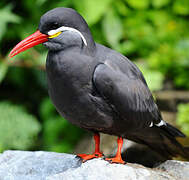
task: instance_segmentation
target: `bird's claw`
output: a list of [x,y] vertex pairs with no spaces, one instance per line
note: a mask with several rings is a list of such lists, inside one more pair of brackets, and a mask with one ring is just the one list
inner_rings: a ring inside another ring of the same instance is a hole
[[85,162],[91,159],[96,158],[100,158],[104,156],[104,154],[100,152],[96,152],[92,154],[77,154],[77,158],[78,157],[82,159],[82,162]]
[[119,158],[116,157],[112,158],[105,158],[105,160],[111,163],[124,164],[126,164],[126,162],[121,159],[123,158]]

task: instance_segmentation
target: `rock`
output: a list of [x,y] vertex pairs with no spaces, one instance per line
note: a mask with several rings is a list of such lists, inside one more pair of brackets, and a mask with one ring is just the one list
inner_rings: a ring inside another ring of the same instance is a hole
[[[93,159],[95,160],[87,161],[88,162],[82,164],[80,168],[71,169],[62,173],[58,174],[55,175],[47,178],[47,180],[98,180],[149,180],[158,180],[163,179],[161,180],[165,179],[160,177],[162,177],[162,172],[158,171],[157,173],[155,170],[148,169],[140,165],[132,164],[120,165],[122,164],[111,164],[106,161],[98,159]],[[166,179],[170,179],[173,180],[174,178],[167,173],[163,173],[163,175]]]
[[74,155],[73,155],[61,153],[48,152],[36,151],[38,152],[18,151],[5,151],[4,153],[0,155],[0,180],[45,180],[48,176],[52,175],[66,171],[71,168],[80,167],[81,163],[78,158],[76,160]]
[[167,161],[156,168],[147,168],[141,165],[128,163],[126,165],[116,164],[112,164],[102,159],[95,159],[88,161],[85,163],[81,163],[81,160],[74,155],[66,154],[62,153],[44,152],[40,151],[36,152],[18,151],[6,151],[0,155],[0,180],[97,180],[95,179],[102,180],[142,180],[189,180],[189,162],[173,161]]
[[184,180],[189,180],[189,162],[185,162],[173,160],[171,161],[167,161],[163,163],[158,166],[158,169],[161,169],[169,172],[169,174],[177,178],[177,179]]

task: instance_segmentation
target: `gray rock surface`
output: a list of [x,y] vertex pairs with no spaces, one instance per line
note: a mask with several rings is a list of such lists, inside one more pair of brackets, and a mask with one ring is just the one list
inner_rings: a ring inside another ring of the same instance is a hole
[[169,172],[169,174],[170,174],[178,179],[182,179],[187,180],[189,179],[189,162],[185,162],[172,160],[173,161],[167,161],[159,165],[157,169],[161,169],[165,171]]
[[73,155],[61,153],[47,152],[38,151],[34,152],[24,151],[5,151],[4,153],[0,155],[0,180],[44,180],[49,176],[66,171],[69,169],[78,167],[82,164],[81,163],[79,159],[75,159],[75,156]]
[[0,155],[0,180],[179,180],[189,180],[189,162],[171,161],[167,161],[156,168],[152,169],[151,168],[147,168],[141,165],[128,163],[125,165],[115,164],[111,164],[106,161],[102,159],[95,159],[88,161],[85,163],[81,163],[80,159],[73,155],[61,153],[45,152],[40,151],[36,152],[18,151],[6,151]]

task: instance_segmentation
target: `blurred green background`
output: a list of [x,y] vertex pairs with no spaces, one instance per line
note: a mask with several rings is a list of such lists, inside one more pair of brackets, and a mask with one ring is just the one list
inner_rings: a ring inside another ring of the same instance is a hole
[[[71,7],[77,10],[86,20],[89,25],[96,42],[103,44],[116,50],[122,53],[128,57],[138,65],[144,74],[150,88],[154,92],[172,92],[174,97],[178,95],[173,92],[184,92],[184,96],[167,111],[173,112],[178,126],[189,136],[189,100],[187,100],[189,87],[189,0],[84,0],[22,0],[18,1],[12,0],[1,0],[0,3],[0,104],[0,152],[7,149],[38,150],[44,150],[60,152],[72,152],[79,140],[86,132],[72,125],[58,115],[51,102],[48,96],[45,72],[45,62],[47,51],[44,47],[40,45],[16,56],[13,60],[7,57],[11,49],[21,40],[36,31],[40,17],[47,11],[56,7]],[[157,101],[161,106],[161,102],[157,96]]]

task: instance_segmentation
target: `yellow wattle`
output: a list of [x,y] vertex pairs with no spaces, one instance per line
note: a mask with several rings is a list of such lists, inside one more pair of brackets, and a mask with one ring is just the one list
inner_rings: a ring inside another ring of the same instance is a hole
[[49,36],[48,38],[54,38],[60,35],[62,32],[58,32],[54,34]]

